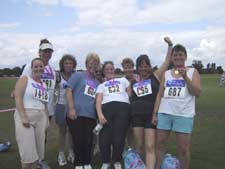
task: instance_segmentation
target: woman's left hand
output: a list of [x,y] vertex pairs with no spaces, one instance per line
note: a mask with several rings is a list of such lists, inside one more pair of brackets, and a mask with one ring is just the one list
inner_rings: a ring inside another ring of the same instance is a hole
[[103,114],[99,116],[99,122],[104,125],[106,122],[107,124],[107,121]]

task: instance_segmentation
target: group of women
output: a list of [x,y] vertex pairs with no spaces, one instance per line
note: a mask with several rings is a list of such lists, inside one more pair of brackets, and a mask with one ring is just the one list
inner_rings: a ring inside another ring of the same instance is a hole
[[[76,72],[75,69],[77,64],[75,58],[71,55],[64,55],[60,61],[60,71],[56,73],[49,64],[49,60],[53,51],[52,44],[45,39],[43,43],[40,44],[39,49],[40,58],[33,59],[30,65],[27,65],[22,76],[18,81],[15,88],[16,108],[15,116],[16,134],[23,169],[39,167],[44,168],[50,167],[44,161],[44,156],[46,133],[46,129],[48,125],[49,116],[55,114],[55,119],[59,129],[59,148],[58,161],[60,166],[65,165],[68,161],[72,161],[75,169],[92,169],[91,163],[93,144],[93,130],[96,125],[97,121],[103,125],[99,135],[99,143],[102,165],[101,169],[109,169],[112,162],[115,169],[122,169],[122,153],[124,150],[126,136],[128,145],[132,147],[139,152],[145,161],[147,169],[159,169],[164,155],[166,151],[167,142],[170,131],[176,131],[178,154],[182,169],[188,169],[190,156],[190,142],[193,123],[193,118],[195,114],[195,96],[199,96],[201,90],[199,73],[193,68],[185,67],[185,62],[187,58],[186,49],[181,45],[174,46],[169,38],[163,38],[168,45],[167,54],[163,63],[158,69],[153,70],[148,55],[140,55],[136,60],[136,75],[134,72],[134,62],[129,57],[122,60],[122,66],[125,77],[116,77],[115,70],[113,62],[108,61],[101,65],[99,56],[94,53],[89,53],[86,58],[85,64],[86,68],[86,72]],[[69,152],[67,160],[64,156],[67,127],[69,130],[68,136],[69,146]],[[28,141],[32,148],[28,151],[26,147]],[[168,70],[172,60],[173,68]]]

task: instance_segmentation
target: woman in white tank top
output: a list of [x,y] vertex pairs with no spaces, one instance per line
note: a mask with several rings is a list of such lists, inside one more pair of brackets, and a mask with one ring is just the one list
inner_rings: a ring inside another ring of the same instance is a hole
[[[58,139],[59,139],[58,143],[59,148],[58,149],[59,153],[58,154],[58,160],[59,166],[63,166],[67,164],[67,160],[72,163],[73,163],[74,159],[73,147],[72,142],[71,134],[68,131],[68,127],[66,122],[66,118],[68,110],[67,108],[66,91],[67,81],[74,71],[76,67],[77,63],[74,56],[67,54],[61,58],[61,59],[59,63],[60,71],[59,73],[58,71],[58,76],[60,76],[60,82],[56,84],[56,89],[58,89],[58,96],[57,103],[55,109],[55,119],[57,126],[58,124],[59,132]],[[68,140],[68,156],[66,161],[64,152],[66,147],[66,140]]]
[[178,44],[172,48],[172,60],[174,68],[165,72],[162,80],[160,84],[160,87],[154,108],[152,123],[157,124],[156,159],[156,169],[160,169],[164,154],[166,153],[166,148],[170,132],[171,131],[176,131],[176,142],[177,146],[178,156],[180,163],[182,169],[189,169],[190,151],[191,134],[193,126],[193,118],[195,114],[195,96],[199,96],[201,92],[200,80],[200,76],[196,69],[187,67],[185,66],[185,62],[187,58],[186,50],[184,46]]
[[49,97],[48,91],[47,90],[47,86],[41,80],[41,76],[44,70],[44,64],[41,58],[36,58],[32,60],[31,65],[32,72],[31,76],[23,76],[17,81],[15,89],[15,94],[16,110],[14,114],[16,139],[18,144],[21,161],[23,169],[27,169],[36,168],[36,161],[44,159],[45,139],[45,132],[48,125],[47,108],[47,104]]

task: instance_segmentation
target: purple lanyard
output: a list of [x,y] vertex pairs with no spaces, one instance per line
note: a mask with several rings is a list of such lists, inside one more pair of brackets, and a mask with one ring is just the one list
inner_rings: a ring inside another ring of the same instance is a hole
[[113,80],[109,80],[109,84],[112,86],[115,85],[115,79],[111,79]]
[[44,86],[42,80],[41,82],[37,82],[32,78],[35,82],[36,83],[32,83],[32,85],[33,87],[41,90],[41,94],[43,94],[46,89]]
[[138,83],[138,87],[143,86],[144,82],[144,80],[139,81],[136,83]]
[[42,85],[37,84],[37,85],[40,89],[42,94],[43,94],[45,90],[44,86],[42,82],[39,83]]
[[95,81],[91,79],[89,75],[88,74],[87,72],[86,75],[86,80],[87,78],[86,82],[88,85],[94,88],[96,88],[97,85]]
[[[46,66],[45,70],[47,73],[48,74],[52,75],[53,77],[53,72],[51,67],[49,66],[51,65],[47,65],[48,67],[48,68]],[[49,70],[48,69],[49,67]]]

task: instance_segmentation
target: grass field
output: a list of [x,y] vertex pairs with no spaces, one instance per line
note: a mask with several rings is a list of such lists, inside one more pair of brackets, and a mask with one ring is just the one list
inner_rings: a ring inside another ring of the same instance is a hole
[[[202,83],[202,94],[200,98],[197,98],[197,114],[195,119],[195,123],[192,140],[191,167],[191,169],[225,169],[225,87],[219,87],[219,75],[201,75]],[[13,112],[4,112],[0,114],[0,143],[10,139],[12,146],[9,152],[0,153],[0,169],[20,169],[20,161],[18,153],[17,146],[15,140],[14,131]],[[69,165],[63,167],[59,167],[57,163],[57,129],[53,121],[49,130],[47,148],[46,158],[52,169],[68,169],[73,167]],[[12,89],[16,80],[13,79],[0,79],[0,110],[14,107],[14,100],[9,97],[11,88]],[[174,137],[171,137],[170,144],[168,152],[175,155],[176,153],[175,141]],[[100,161],[99,157],[94,157],[93,164],[94,168],[100,168]],[[174,136],[174,134],[170,135]]]

